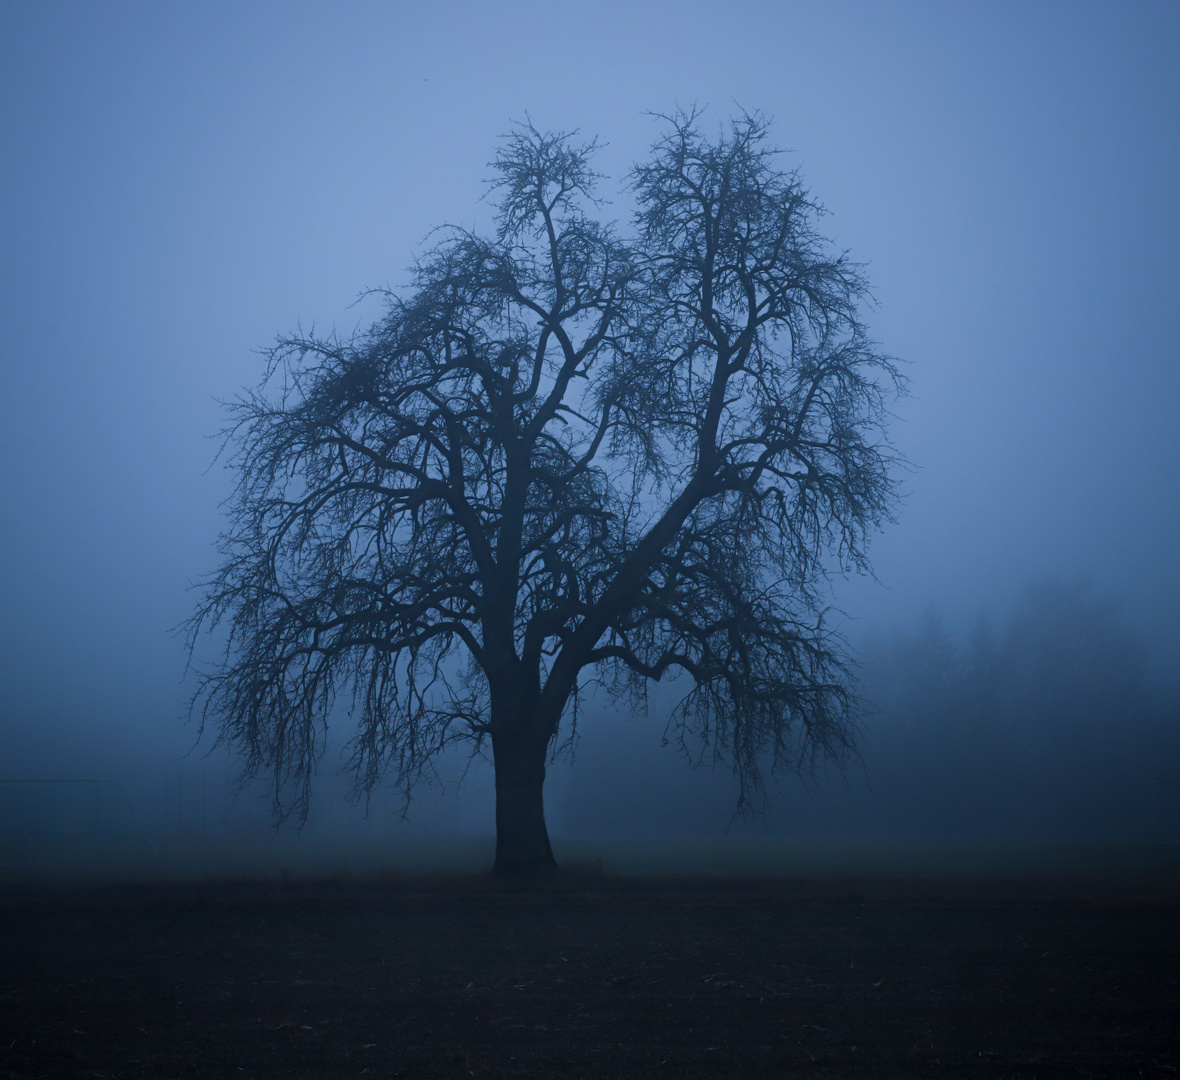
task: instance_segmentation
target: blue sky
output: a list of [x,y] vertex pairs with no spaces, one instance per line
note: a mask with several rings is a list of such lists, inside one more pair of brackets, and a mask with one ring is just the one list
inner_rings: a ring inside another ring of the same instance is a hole
[[9,734],[81,718],[99,730],[141,731],[168,747],[181,744],[183,648],[167,633],[193,605],[185,584],[212,568],[228,474],[212,463],[223,401],[260,378],[259,349],[293,326],[351,329],[366,310],[350,306],[366,285],[398,285],[432,225],[487,221],[482,195],[497,135],[527,113],[540,128],[579,128],[606,141],[599,168],[617,177],[644,154],[660,127],[648,114],[698,102],[718,123],[739,107],[764,110],[815,195],[829,207],[828,233],[868,266],[879,306],[869,317],[876,339],[907,363],[914,395],[899,404],[894,441],[914,463],[899,521],[874,547],[879,580],[840,583],[836,599],[859,626],[908,624],[931,602],[954,620],[982,609],[1001,615],[1031,578],[1088,576],[1145,627],[1165,668],[1180,662],[1180,422],[1179,249],[1180,7],[1173,3],[435,3],[13,3],[0,12],[0,373],[0,608],[0,723]]

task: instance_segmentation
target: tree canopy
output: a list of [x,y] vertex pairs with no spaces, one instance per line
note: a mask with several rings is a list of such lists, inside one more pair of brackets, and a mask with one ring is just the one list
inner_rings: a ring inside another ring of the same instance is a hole
[[495,235],[444,228],[414,267],[410,289],[385,293],[385,316],[352,337],[289,335],[270,348],[263,385],[235,402],[226,440],[238,481],[221,546],[224,563],[204,584],[188,640],[221,626],[226,647],[220,663],[200,671],[193,712],[243,755],[248,775],[272,775],[277,808],[305,814],[312,775],[340,695],[352,715],[351,759],[361,790],[388,776],[408,788],[451,741],[490,745],[497,773],[497,872],[529,875],[554,868],[542,810],[546,758],[575,721],[577,701],[592,681],[619,695],[640,694],[648,681],[677,676],[686,690],[673,723],[681,736],[702,739],[739,772],[745,798],[760,789],[765,767],[798,769],[852,752],[855,717],[842,644],[824,620],[829,574],[867,570],[867,540],[891,516],[894,459],[884,434],[888,402],[900,385],[895,365],[869,338],[860,313],[869,295],[862,268],[819,233],[822,209],[768,143],[764,118],[742,114],[710,139],[695,113],[679,113],[628,179],[635,217],[626,229],[599,220],[592,142],[517,125],[492,161]]

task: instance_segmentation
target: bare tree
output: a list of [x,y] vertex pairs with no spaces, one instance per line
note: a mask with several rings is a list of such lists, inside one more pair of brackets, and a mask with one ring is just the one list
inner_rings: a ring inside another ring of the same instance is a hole
[[498,227],[494,238],[452,228],[416,266],[409,295],[388,294],[386,316],[351,340],[300,335],[276,343],[260,390],[238,400],[227,436],[238,478],[219,568],[188,625],[190,653],[200,635],[221,625],[226,645],[221,663],[201,674],[192,713],[243,754],[247,775],[272,774],[277,810],[306,814],[311,778],[338,694],[352,702],[352,762],[361,791],[391,773],[406,790],[454,739],[491,747],[496,779],[496,874],[533,875],[555,871],[541,797],[549,754],[571,730],[580,694],[592,682],[640,696],[647,681],[675,675],[687,691],[671,723],[676,738],[698,738],[738,771],[745,800],[761,789],[763,767],[800,769],[853,752],[854,716],[841,641],[823,623],[828,574],[866,570],[866,539],[890,516],[892,457],[882,429],[898,372],[867,337],[859,312],[868,291],[861,269],[817,232],[821,209],[793,173],[780,170],[761,116],[742,115],[711,141],[693,113],[680,113],[629,180],[638,209],[629,237],[595,220],[593,144],[517,126],[493,162]]

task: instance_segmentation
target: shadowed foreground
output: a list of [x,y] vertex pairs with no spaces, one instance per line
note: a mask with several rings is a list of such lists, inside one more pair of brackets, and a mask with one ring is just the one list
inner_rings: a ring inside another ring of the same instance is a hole
[[5,1080],[45,1076],[442,1077],[907,1077],[928,1073],[988,1077],[1169,1076],[1180,1067],[1175,1034],[1180,1011],[1180,879],[1173,872],[1137,883],[985,878],[907,880],[571,879],[527,890],[458,878],[356,883],[58,886],[11,889],[0,898],[0,1053]]

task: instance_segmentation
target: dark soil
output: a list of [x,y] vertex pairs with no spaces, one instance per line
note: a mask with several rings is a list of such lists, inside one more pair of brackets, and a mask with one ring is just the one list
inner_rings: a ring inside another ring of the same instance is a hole
[[990,1077],[1180,1076],[1180,892],[1170,887],[1112,890],[978,879],[936,882],[644,881],[587,877],[529,889],[502,887],[482,879],[324,884],[164,886],[16,889],[0,896],[0,1079],[40,1077],[909,1077],[931,1074]]

